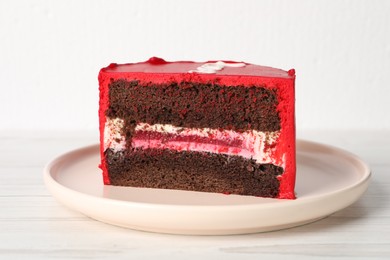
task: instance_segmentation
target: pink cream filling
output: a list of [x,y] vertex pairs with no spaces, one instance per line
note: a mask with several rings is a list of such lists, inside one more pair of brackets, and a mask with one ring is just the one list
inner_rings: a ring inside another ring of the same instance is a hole
[[[281,161],[274,157],[274,152],[280,132],[262,132],[253,130],[242,132],[238,132],[231,130],[203,128],[192,128],[178,127],[166,124],[157,124],[151,125],[144,123],[138,123],[132,138],[132,147],[145,149],[149,148],[162,149],[167,149],[179,151],[191,151],[217,153],[241,156],[245,158],[252,158],[258,163],[271,163],[276,164]],[[118,151],[126,149],[126,142],[125,137],[120,134],[124,124],[123,120],[118,118],[112,119],[107,119],[105,130],[105,149],[109,148]]]
[[139,123],[135,129],[135,133],[132,139],[132,146],[136,148],[148,148],[167,149],[179,151],[191,151],[217,153],[241,156],[245,158],[251,158],[255,160],[259,163],[272,163],[276,164],[277,160],[275,160],[274,155],[275,146],[279,136],[279,132],[262,132],[253,130],[244,132],[237,132],[232,130],[204,128],[196,128],[176,127],[172,125],[167,125],[159,124],[151,125],[143,123]]
[[242,145],[242,141],[235,139],[225,140],[201,137],[194,135],[177,135],[146,131],[137,131],[132,139],[132,146],[136,148],[148,148],[167,149],[181,151],[190,151],[205,152],[220,153],[232,155],[238,155],[249,158],[253,155],[253,148],[245,149]]

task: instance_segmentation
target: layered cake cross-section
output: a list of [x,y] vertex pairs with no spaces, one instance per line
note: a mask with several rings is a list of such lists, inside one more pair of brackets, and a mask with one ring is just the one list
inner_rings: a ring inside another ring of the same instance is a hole
[[170,62],[154,57],[145,62],[124,64],[112,64],[100,70],[99,77],[100,100],[99,105],[101,166],[104,184],[148,188],[172,189],[290,199],[295,199],[294,191],[296,170],[295,153],[295,98],[294,92],[295,70],[285,71],[278,69],[239,62],[226,61],[192,62],[184,61]]

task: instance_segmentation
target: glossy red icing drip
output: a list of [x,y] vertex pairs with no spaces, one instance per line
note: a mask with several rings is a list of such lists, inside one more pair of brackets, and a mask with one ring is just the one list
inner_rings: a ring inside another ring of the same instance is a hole
[[153,65],[159,65],[168,63],[164,60],[164,59],[156,57],[152,57],[146,62]]

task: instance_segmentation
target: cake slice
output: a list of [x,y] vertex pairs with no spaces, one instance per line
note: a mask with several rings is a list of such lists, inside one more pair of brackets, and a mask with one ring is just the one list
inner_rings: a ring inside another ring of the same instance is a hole
[[202,63],[182,61],[178,62],[167,62],[162,59],[154,57],[145,62],[126,64],[112,64],[100,70],[99,77],[100,100],[99,105],[101,166],[104,184],[136,187],[185,190],[289,199],[294,199],[295,174],[296,170],[295,153],[295,143],[294,92],[295,70],[288,71],[245,63],[214,61]]

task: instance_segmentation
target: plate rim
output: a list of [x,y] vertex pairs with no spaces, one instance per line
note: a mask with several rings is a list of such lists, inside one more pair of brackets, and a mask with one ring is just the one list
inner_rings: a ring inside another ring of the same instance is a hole
[[[348,206],[354,202],[364,193],[368,186],[372,174],[369,165],[354,154],[343,149],[330,145],[301,139],[297,139],[297,154],[300,147],[306,147],[306,150],[314,147],[321,148],[321,151],[335,151],[346,156],[355,163],[359,164],[359,169],[362,169],[359,179],[350,184],[345,186],[320,195],[297,198],[295,200],[264,198],[259,198],[259,203],[225,205],[196,205],[174,204],[155,204],[148,202],[130,201],[98,196],[75,190],[58,182],[53,175],[53,168],[64,162],[67,157],[88,152],[88,154],[99,150],[99,144],[93,144],[77,148],[64,153],[55,157],[46,164],[43,171],[45,185],[53,196],[68,207],[73,209],[78,208],[73,205],[69,205],[58,193],[68,193],[72,196],[80,196],[88,200],[92,199],[100,203],[108,204],[115,203],[117,206],[136,209],[153,209],[163,211],[191,210],[191,212],[214,211],[250,210],[255,211],[260,207],[265,210],[281,207],[281,201],[283,207],[290,207],[296,205],[304,205],[312,203],[322,197],[334,197],[342,193],[349,192],[360,188],[359,195],[348,203],[335,209],[327,215],[332,214],[337,211]],[[76,209],[83,214],[98,220],[111,224],[124,226],[116,223],[111,223],[107,220],[97,218],[80,209]],[[168,231],[157,231],[157,232],[181,234],[197,234],[197,232],[180,231],[176,232]],[[325,216],[321,215],[308,217],[304,222],[308,223]],[[139,229],[149,231],[155,231],[156,229],[149,230],[146,228],[135,227],[134,229]],[[244,232],[230,232],[227,234],[241,234]],[[262,200],[267,200],[267,204],[261,204]],[[211,232],[211,234],[216,234],[219,232]],[[260,231],[249,232],[249,233],[260,232]]]

